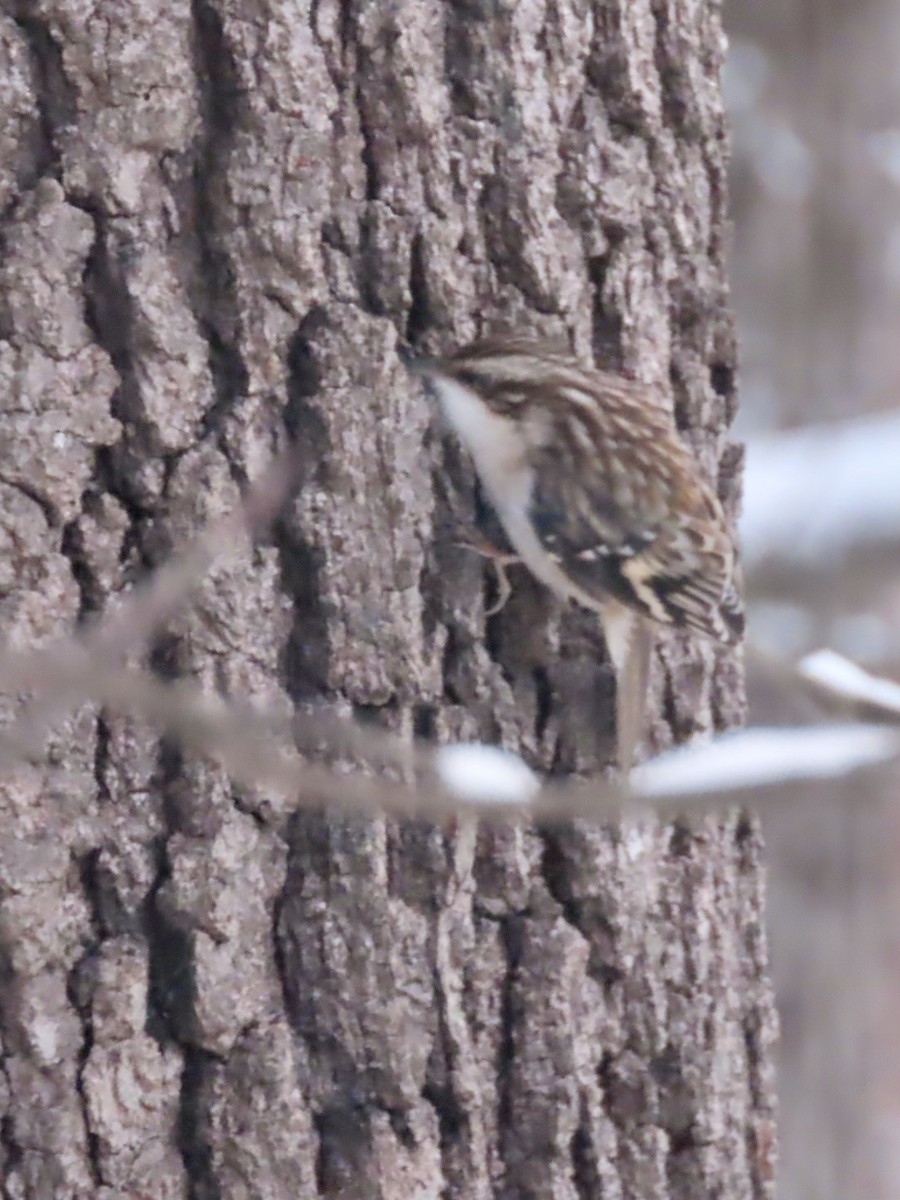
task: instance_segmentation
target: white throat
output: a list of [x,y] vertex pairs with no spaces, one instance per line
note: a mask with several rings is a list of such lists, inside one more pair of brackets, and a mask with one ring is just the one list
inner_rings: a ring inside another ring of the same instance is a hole
[[474,460],[478,472],[490,491],[496,494],[498,482],[510,472],[520,472],[526,467],[521,439],[512,421],[494,413],[474,391],[452,380],[436,375],[433,382],[444,413],[459,438]]
[[517,421],[495,414],[474,391],[452,380],[435,375],[432,380],[444,412],[460,440],[471,455],[479,476],[515,550],[534,575],[559,596],[571,596],[589,608],[598,609],[598,602],[564,575],[558,564],[542,546],[535,532],[529,513],[534,469],[530,466],[528,445]]

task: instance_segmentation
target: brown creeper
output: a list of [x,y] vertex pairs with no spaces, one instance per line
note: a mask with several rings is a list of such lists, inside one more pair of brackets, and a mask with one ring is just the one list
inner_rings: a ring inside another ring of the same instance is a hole
[[519,557],[536,577],[562,598],[570,598],[603,615],[609,650],[621,682],[634,631],[622,618],[631,612],[661,623],[693,629],[720,642],[735,642],[743,630],[743,618],[733,579],[733,546],[719,501],[700,476],[694,459],[680,439],[670,415],[648,397],[646,385],[581,365],[570,354],[523,337],[504,337],[478,341],[445,358],[415,362],[412,369],[430,381],[455,432],[471,456],[486,493]]

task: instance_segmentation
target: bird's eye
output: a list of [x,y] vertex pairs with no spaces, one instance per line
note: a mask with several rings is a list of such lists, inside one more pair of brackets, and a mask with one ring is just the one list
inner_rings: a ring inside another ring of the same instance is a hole
[[479,377],[476,372],[469,370],[461,370],[456,373],[456,378],[457,382],[466,387],[476,389],[479,385]]

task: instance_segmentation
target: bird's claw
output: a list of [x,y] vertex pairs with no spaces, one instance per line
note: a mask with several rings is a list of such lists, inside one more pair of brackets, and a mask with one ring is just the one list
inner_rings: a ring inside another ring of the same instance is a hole
[[507,567],[520,561],[519,556],[499,550],[486,539],[480,542],[460,541],[453,542],[457,547],[465,550],[472,551],[489,560],[495,571],[498,595],[493,604],[485,610],[485,617],[493,617],[503,610],[512,592],[512,587],[508,576]]

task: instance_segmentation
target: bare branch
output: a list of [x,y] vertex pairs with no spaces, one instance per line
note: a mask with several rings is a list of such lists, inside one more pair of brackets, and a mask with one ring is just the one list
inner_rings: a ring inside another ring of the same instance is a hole
[[[718,810],[740,804],[758,808],[784,801],[777,787],[791,780],[837,778],[900,758],[900,733],[869,724],[793,729],[754,729],[735,732],[706,743],[679,748],[633,771],[630,789],[614,778],[548,784],[536,791],[537,779],[517,756],[482,746],[409,746],[396,739],[320,713],[299,716],[292,722],[254,707],[207,696],[188,683],[166,683],[142,672],[94,668],[91,678],[92,698],[108,707],[145,720],[221,764],[235,781],[249,787],[275,790],[299,807],[337,806],[369,817],[380,812],[444,822],[464,811],[506,820],[518,817],[549,821],[573,819],[612,820],[632,812],[654,811],[665,817]],[[303,758],[284,735],[295,728],[303,739],[324,735],[356,754],[374,752],[380,763],[366,771],[348,767],[325,767]],[[498,772],[500,758],[506,761],[504,778]]]
[[198,585],[215,560],[240,546],[244,537],[253,537],[273,520],[286,499],[296,470],[296,453],[289,449],[276,458],[250,488],[237,509],[209,525],[197,538],[158,569],[110,612],[100,617],[69,638],[35,651],[0,651],[0,688],[8,692],[33,692],[33,698],[0,741],[0,768],[24,754],[34,753],[50,725],[69,708],[92,694],[92,676],[120,663],[128,652],[150,640]]

